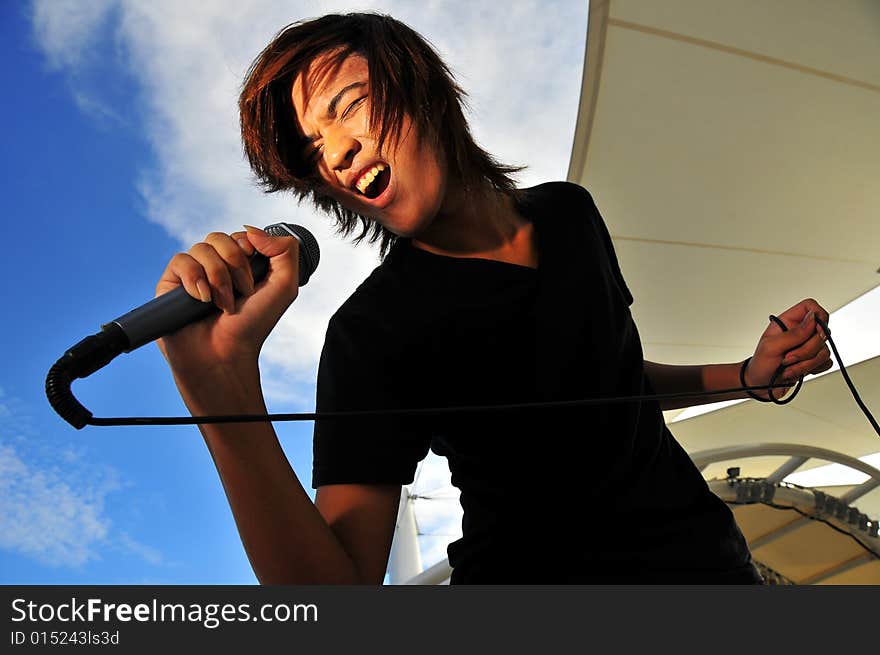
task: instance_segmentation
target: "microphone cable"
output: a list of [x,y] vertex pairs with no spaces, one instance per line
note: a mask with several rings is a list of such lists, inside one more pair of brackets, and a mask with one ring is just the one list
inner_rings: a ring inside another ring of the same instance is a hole
[[[783,405],[790,402],[800,390],[803,380],[801,375],[793,392],[781,401],[773,396],[772,389],[788,389],[790,385],[777,385],[776,381],[785,367],[780,364],[767,386],[747,386],[711,391],[689,392],[594,398],[529,403],[423,408],[387,409],[317,412],[197,416],[177,417],[96,417],[78,403],[66,385],[69,398],[81,408],[75,423],[62,414],[63,418],[79,429],[86,425],[99,426],[186,425],[288,421],[309,421],[329,419],[359,419],[381,417],[418,417],[457,414],[465,415],[490,412],[505,413],[532,410],[567,409],[606,404],[666,400],[727,394],[740,392],[769,391],[770,399],[765,401]],[[875,431],[880,437],[880,427],[860,397],[843,363],[826,323],[816,316],[815,320],[823,330],[851,394]],[[788,331],[783,322],[772,314],[770,318],[784,331]]]

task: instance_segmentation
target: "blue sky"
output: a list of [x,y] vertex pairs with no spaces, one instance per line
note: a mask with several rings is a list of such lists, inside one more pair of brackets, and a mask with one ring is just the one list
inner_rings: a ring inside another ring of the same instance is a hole
[[[586,3],[519,2],[505,8],[498,3],[374,3],[367,5],[282,2],[143,3],[108,0],[36,0],[32,3],[0,3],[2,68],[7,97],[1,108],[5,129],[2,181],[10,242],[3,263],[5,320],[2,336],[7,363],[0,374],[0,584],[246,584],[255,582],[207,449],[195,427],[71,428],[50,409],[43,390],[47,370],[70,345],[153,296],[156,280],[170,257],[213,229],[236,230],[243,223],[300,222],[313,230],[322,246],[322,267],[268,342],[261,363],[270,411],[304,411],[313,408],[314,372],[326,322],[333,310],[377,262],[375,250],[353,247],[334,236],[327,221],[286,198],[265,197],[255,189],[240,154],[234,105],[237,87],[250,60],[278,28],[294,20],[335,10],[371,7],[389,11],[429,36],[451,63],[471,96],[473,128],[479,140],[503,160],[531,166],[521,183],[564,178],[573,131],[586,27]],[[185,414],[159,349],[151,345],[117,359],[91,378],[74,383],[74,393],[96,416]],[[426,565],[436,561],[459,528],[454,497],[419,510],[420,528],[436,536],[422,539]],[[295,472],[309,489],[311,465],[311,424],[286,423],[275,426]],[[448,485],[448,470],[430,461],[419,473],[422,494]]]
[[[5,130],[3,193],[11,202],[6,217],[7,228],[19,234],[3,261],[7,312],[3,340],[7,364],[0,380],[2,471],[6,524],[0,537],[0,581],[7,583],[244,583],[253,581],[207,452],[198,433],[190,429],[70,428],[49,409],[42,386],[49,366],[72,344],[151,295],[164,261],[181,247],[162,227],[144,218],[144,203],[133,184],[142,168],[152,166],[153,155],[138,126],[141,119],[136,82],[113,62],[90,71],[83,85],[100,85],[101,99],[112,103],[116,118],[85,113],[71,97],[75,81],[62,71],[52,70],[34,41],[27,7],[2,3],[3,85],[11,92],[3,106]],[[183,409],[157,348],[153,345],[121,358],[99,374],[74,385],[75,394],[96,414],[179,414]],[[286,430],[296,436],[287,440],[298,470],[307,471],[311,461],[306,426]]]

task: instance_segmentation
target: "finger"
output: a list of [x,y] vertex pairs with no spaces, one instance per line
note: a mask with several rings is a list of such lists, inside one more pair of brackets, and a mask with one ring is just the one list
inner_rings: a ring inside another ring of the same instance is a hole
[[[807,314],[811,312],[822,321],[825,325],[829,325],[830,316],[826,309],[820,305],[817,301],[811,298],[806,298],[788,310],[783,315],[787,320],[783,319],[783,321],[789,328],[800,323],[805,318]],[[823,339],[827,337],[819,327],[818,330],[823,337]]]
[[247,238],[256,249],[262,254],[268,257],[272,257],[280,255],[292,250],[298,251],[298,240],[292,236],[271,236],[263,230],[249,225],[245,225]]
[[156,287],[156,296],[161,295],[181,286],[186,290],[189,295],[203,302],[211,302],[212,297],[207,277],[203,267],[187,253],[177,253],[169,262]]
[[811,338],[815,332],[816,326],[813,312],[808,312],[802,321],[787,331],[768,338],[766,347],[770,353],[780,357],[789,351],[799,347]]
[[230,234],[230,236],[242,249],[247,256],[250,256],[256,252],[254,247],[247,238],[247,234],[246,231],[238,231]]
[[799,324],[806,316],[809,312],[813,312],[817,316],[827,325],[829,318],[829,314],[818,302],[811,298],[807,298],[786,310],[778,316],[789,329]]
[[[802,301],[800,304],[808,309],[806,311],[812,311],[824,324],[829,326],[830,315],[825,308],[821,306],[818,302],[811,298],[809,298]],[[827,338],[821,327],[817,325],[817,330],[822,336],[823,340]]]
[[271,236],[259,228],[245,225],[247,238],[257,251],[270,259],[271,281],[290,287],[298,288],[298,270],[299,240],[292,236],[282,237]]
[[814,374],[830,368],[833,363],[830,358],[830,354],[827,348],[823,348],[817,356],[808,360],[794,364],[786,368],[783,374],[784,378],[792,379],[810,374]]
[[232,279],[229,267],[213,246],[205,242],[201,242],[193,245],[189,252],[190,256],[194,259],[203,267],[211,288],[212,297],[216,306],[228,313],[234,313],[234,297]]
[[810,360],[817,356],[823,349],[826,353],[828,350],[821,335],[817,331],[807,341],[796,348],[787,352],[782,362],[785,365],[789,365]]
[[205,242],[212,246],[226,263],[229,268],[231,277],[235,287],[240,293],[246,296],[252,295],[254,291],[254,281],[248,258],[240,244],[230,235],[220,232],[212,232],[205,238]]
[[798,303],[787,309],[778,316],[783,322],[789,330],[792,328],[797,326],[803,320],[810,310],[806,304],[806,300]]
[[821,373],[826,371],[832,368],[834,364],[830,359],[815,369],[811,370],[809,374],[813,374],[813,375]]
[[818,302],[811,298],[803,300],[800,304],[808,311],[811,311],[823,321],[827,324],[829,320],[829,314]]

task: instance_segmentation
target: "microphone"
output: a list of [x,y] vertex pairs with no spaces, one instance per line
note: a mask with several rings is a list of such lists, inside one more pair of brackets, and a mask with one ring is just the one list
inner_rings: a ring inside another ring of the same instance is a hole
[[[46,380],[46,392],[51,405],[66,420],[79,430],[92,415],[71,395],[70,386],[73,380],[86,377],[105,366],[122,352],[129,352],[176,330],[220,311],[213,303],[205,303],[189,295],[182,286],[158,297],[102,326],[102,331],[85,338],[67,351],[51,368]],[[320,251],[315,237],[304,227],[287,223],[277,223],[264,228],[272,236],[294,236],[299,242],[299,286],[304,286],[317,268],[320,258]],[[268,273],[269,259],[256,252],[248,258],[255,284],[263,280]]]

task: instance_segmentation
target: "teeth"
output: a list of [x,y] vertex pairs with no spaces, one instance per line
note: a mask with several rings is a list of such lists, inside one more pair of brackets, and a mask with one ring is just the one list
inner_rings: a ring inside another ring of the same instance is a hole
[[380,163],[374,166],[364,174],[361,177],[356,184],[356,186],[360,193],[364,193],[369,185],[373,182],[380,172],[385,169],[385,165]]

